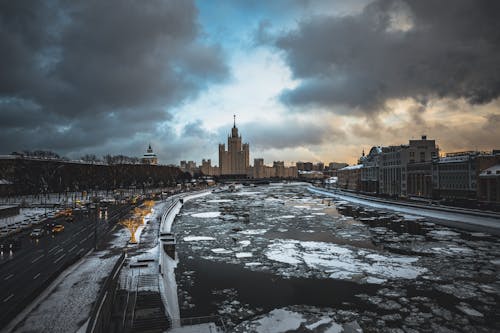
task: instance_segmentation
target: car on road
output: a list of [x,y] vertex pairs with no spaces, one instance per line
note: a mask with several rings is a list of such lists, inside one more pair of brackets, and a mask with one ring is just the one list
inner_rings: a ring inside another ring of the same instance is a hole
[[39,238],[43,237],[44,233],[44,231],[43,230],[39,228],[36,228],[31,231],[30,236],[32,238]]
[[74,221],[74,217],[71,215],[67,216],[65,218],[66,223],[67,222],[72,222]]
[[63,231],[64,230],[64,226],[59,224],[55,225],[52,229],[52,233],[58,233]]

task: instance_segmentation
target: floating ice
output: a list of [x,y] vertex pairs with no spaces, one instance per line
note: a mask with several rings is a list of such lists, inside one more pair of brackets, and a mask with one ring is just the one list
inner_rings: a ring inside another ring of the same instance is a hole
[[293,206],[294,208],[301,209],[311,209],[311,208],[310,206],[302,205],[297,205]]
[[215,238],[206,236],[188,236],[183,238],[183,240],[187,242],[196,241],[211,241],[215,240]]
[[265,229],[248,229],[240,232],[241,234],[250,235],[257,235],[266,233],[269,230]]
[[222,214],[219,212],[203,212],[201,213],[197,213],[191,214],[192,217],[203,218],[213,218],[218,217]]
[[307,242],[292,240],[278,240],[268,246],[268,250],[265,253],[266,257],[271,260],[284,263],[295,266],[305,264],[308,268],[329,273],[330,278],[341,279],[350,279],[362,276],[373,276],[378,279],[413,279],[428,270],[424,268],[412,266],[412,264],[419,259],[415,257],[397,256],[387,256],[365,250],[352,250],[348,248],[331,243],[307,241]]
[[240,252],[235,254],[236,258],[246,258],[251,257],[253,256],[252,252]]
[[323,317],[323,318],[316,322],[312,324],[308,325],[306,325],[306,328],[310,330],[313,330],[322,325],[330,323],[332,320],[331,318],[327,317]]
[[283,215],[285,216],[280,216],[281,219],[288,219],[295,218],[295,216],[293,215]]
[[245,263],[245,266],[258,266],[262,265],[262,263],[256,262],[251,262],[249,263]]
[[427,234],[436,237],[452,237],[459,236],[460,234],[456,232],[449,230],[432,230]]
[[276,309],[272,311],[267,316],[257,321],[258,325],[260,325],[256,327],[256,332],[263,333],[278,333],[285,332],[298,329],[305,320],[299,313],[286,310],[282,309]]
[[456,307],[465,314],[472,317],[483,317],[483,314],[476,310],[470,307],[467,303],[461,302],[459,306],[458,304]]
[[228,254],[233,252],[233,251],[222,248],[214,248],[216,249],[211,249],[212,252],[220,254]]
[[234,200],[228,199],[215,199],[206,201],[208,203],[222,203],[231,202]]
[[245,247],[251,244],[252,243],[248,240],[244,240],[237,242],[243,247]]

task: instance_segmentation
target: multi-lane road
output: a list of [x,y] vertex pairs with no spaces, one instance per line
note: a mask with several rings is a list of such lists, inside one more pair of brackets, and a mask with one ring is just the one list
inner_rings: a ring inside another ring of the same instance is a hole
[[33,239],[29,237],[30,229],[16,236],[20,246],[16,251],[1,254],[0,263],[0,329],[3,327],[41,292],[66,268],[77,260],[95,246],[96,241],[95,232],[100,239],[118,220],[122,216],[130,212],[130,205],[108,206],[107,218],[95,219],[96,214],[92,212],[87,215],[81,214],[74,216],[74,222],[66,222],[63,216],[44,223],[56,223],[64,225],[64,231],[57,233],[48,232],[39,239]]

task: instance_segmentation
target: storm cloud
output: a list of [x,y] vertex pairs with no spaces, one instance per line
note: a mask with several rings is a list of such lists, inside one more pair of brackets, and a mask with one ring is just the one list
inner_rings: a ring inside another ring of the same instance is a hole
[[479,0],[449,0],[439,1],[417,0],[378,0],[366,6],[361,13],[347,16],[316,16],[302,20],[296,29],[277,35],[271,43],[283,53],[294,77],[301,80],[298,86],[284,91],[281,95],[281,100],[291,106],[320,106],[340,113],[373,112],[382,110],[386,101],[395,98],[464,98],[471,104],[488,103],[500,95],[500,21],[498,17],[500,6],[499,1]]
[[0,73],[0,137],[3,153],[21,149],[46,148],[69,152],[85,147],[97,147],[113,141],[155,131],[156,124],[171,120],[169,108],[197,95],[210,84],[223,81],[228,75],[223,49],[219,45],[203,41],[203,32],[197,21],[198,13],[193,1],[175,0],[160,0],[144,2],[128,1],[76,1],[66,2],[53,0],[28,2],[18,1],[0,1]]

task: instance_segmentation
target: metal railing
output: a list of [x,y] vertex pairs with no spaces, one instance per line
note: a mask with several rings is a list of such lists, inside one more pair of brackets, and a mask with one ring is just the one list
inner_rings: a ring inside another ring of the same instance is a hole
[[192,317],[176,319],[172,319],[172,326],[175,327],[197,325],[201,324],[214,323],[218,328],[222,330],[222,332],[227,332],[227,330],[224,321],[221,316],[217,316],[213,315],[215,316],[210,316]]
[[126,256],[124,251],[121,255],[115,264],[111,272],[108,276],[100,291],[97,299],[93,306],[86,331],[86,333],[105,332],[105,327],[108,321],[104,317],[104,313],[109,313],[108,309],[107,309],[112,302],[112,297],[108,297],[108,294],[112,292],[113,286],[117,281],[119,274],[124,262]]

